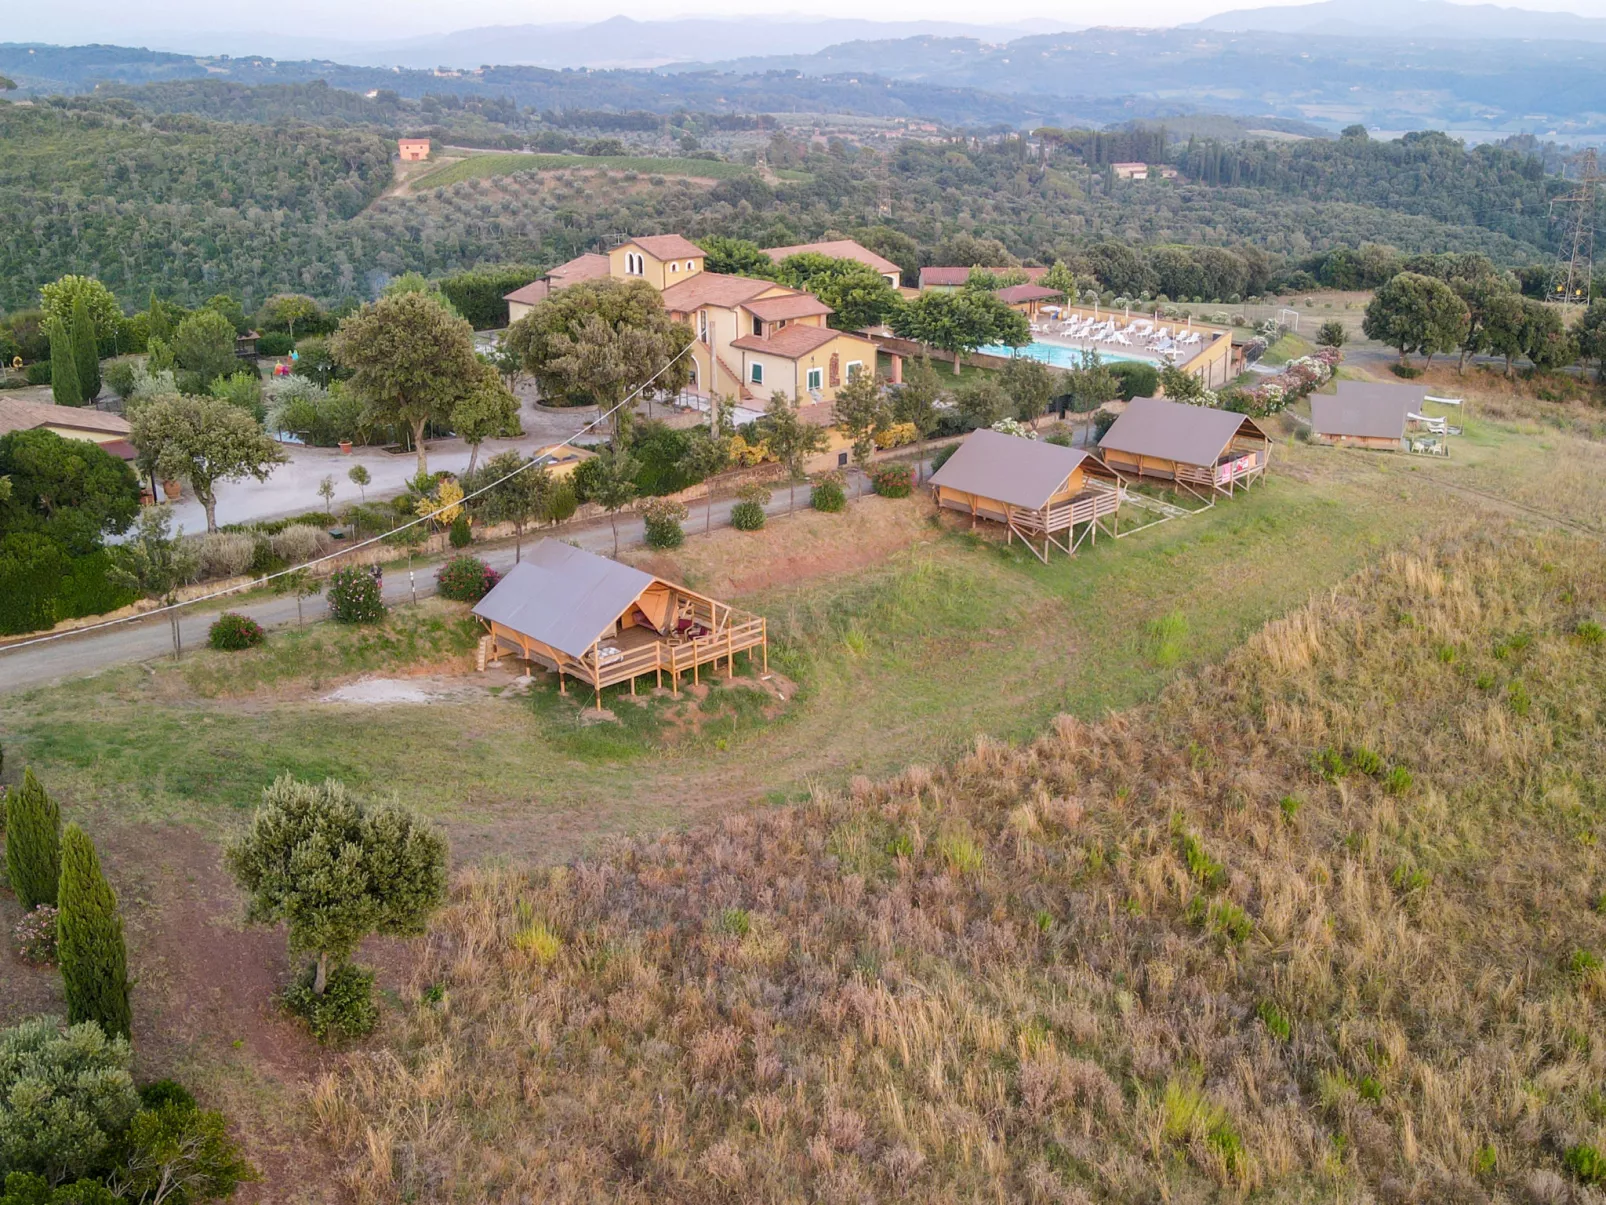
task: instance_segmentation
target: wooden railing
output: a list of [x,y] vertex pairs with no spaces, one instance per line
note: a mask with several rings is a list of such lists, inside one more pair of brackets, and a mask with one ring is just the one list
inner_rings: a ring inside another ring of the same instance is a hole
[[1069,499],[1053,504],[1041,511],[1013,511],[1011,517],[1016,528],[1036,534],[1059,531],[1117,513],[1125,492],[1119,487],[1093,487]]

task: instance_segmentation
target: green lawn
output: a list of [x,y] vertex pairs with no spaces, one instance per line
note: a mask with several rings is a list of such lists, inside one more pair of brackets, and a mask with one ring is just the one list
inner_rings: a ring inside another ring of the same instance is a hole
[[654,175],[726,179],[751,173],[753,169],[745,165],[720,161],[673,157],[623,156],[589,156],[566,154],[489,153],[473,155],[422,176],[412,184],[413,190],[446,186],[467,180],[516,174],[521,172],[584,168]]

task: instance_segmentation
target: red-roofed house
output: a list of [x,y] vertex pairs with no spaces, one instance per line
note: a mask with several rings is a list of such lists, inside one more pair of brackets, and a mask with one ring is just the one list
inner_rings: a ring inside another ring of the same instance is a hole
[[1045,303],[1062,302],[1066,299],[1063,291],[1036,284],[1026,283],[1001,288],[993,292],[996,297],[1018,311],[1024,313],[1030,318],[1035,319],[1038,315],[1039,310]]
[[404,162],[411,162],[427,160],[430,154],[430,140],[426,138],[400,138],[398,142],[399,158]]
[[506,295],[504,299],[509,303],[509,322],[516,322],[527,314],[532,307],[548,297],[552,291],[583,280],[608,278],[610,274],[609,256],[589,253],[577,257],[553,269],[542,277]]

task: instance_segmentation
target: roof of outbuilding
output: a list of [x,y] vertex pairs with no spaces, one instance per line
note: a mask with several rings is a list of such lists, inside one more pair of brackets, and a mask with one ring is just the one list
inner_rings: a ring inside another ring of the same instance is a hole
[[704,258],[706,253],[694,243],[679,234],[667,234],[663,235],[636,237],[625,240],[620,246],[634,245],[660,260],[669,260],[691,258]]
[[473,609],[473,613],[575,657],[581,657],[656,579],[640,570],[549,538],[524,552],[523,558]]
[[[936,286],[963,286],[967,281],[974,268],[957,266],[933,266],[920,269],[919,283],[921,288]],[[1034,283],[1042,278],[1050,269],[1046,267],[1037,266],[1011,269],[1005,268],[985,268],[984,270],[999,274],[1007,272],[1020,272],[1025,274],[1029,283]]]
[[1377,382],[1340,381],[1334,394],[1313,394],[1310,398],[1313,427],[1318,434],[1372,438],[1398,439],[1403,436],[1408,415],[1421,409],[1426,392],[1423,386]]
[[1230,442],[1246,425],[1263,438],[1269,438],[1255,420],[1239,413],[1156,398],[1134,398],[1099,442],[1100,448],[1192,465],[1213,465]]
[[822,254],[837,259],[852,259],[865,264],[882,273],[901,273],[899,266],[853,240],[844,239],[779,247],[765,249],[765,253],[777,262],[794,255],[808,253]]
[[1086,451],[1013,436],[983,428],[973,431],[933,476],[930,483],[1032,510],[1043,508],[1087,457]]

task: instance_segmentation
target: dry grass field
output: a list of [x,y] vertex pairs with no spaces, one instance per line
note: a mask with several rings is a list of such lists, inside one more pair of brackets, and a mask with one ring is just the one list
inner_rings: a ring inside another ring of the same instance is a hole
[[1603,829],[1606,570],[1596,540],[1492,531],[1400,553],[1262,631],[1218,666],[1174,683],[1153,708],[1090,724],[1068,717],[1020,748],[985,739],[949,769],[919,769],[683,834],[620,842],[573,866],[469,868],[431,936],[400,1033],[322,1080],[313,1105],[356,1200],[778,1201],[1545,1200],[1560,1201],[1606,1139]]

